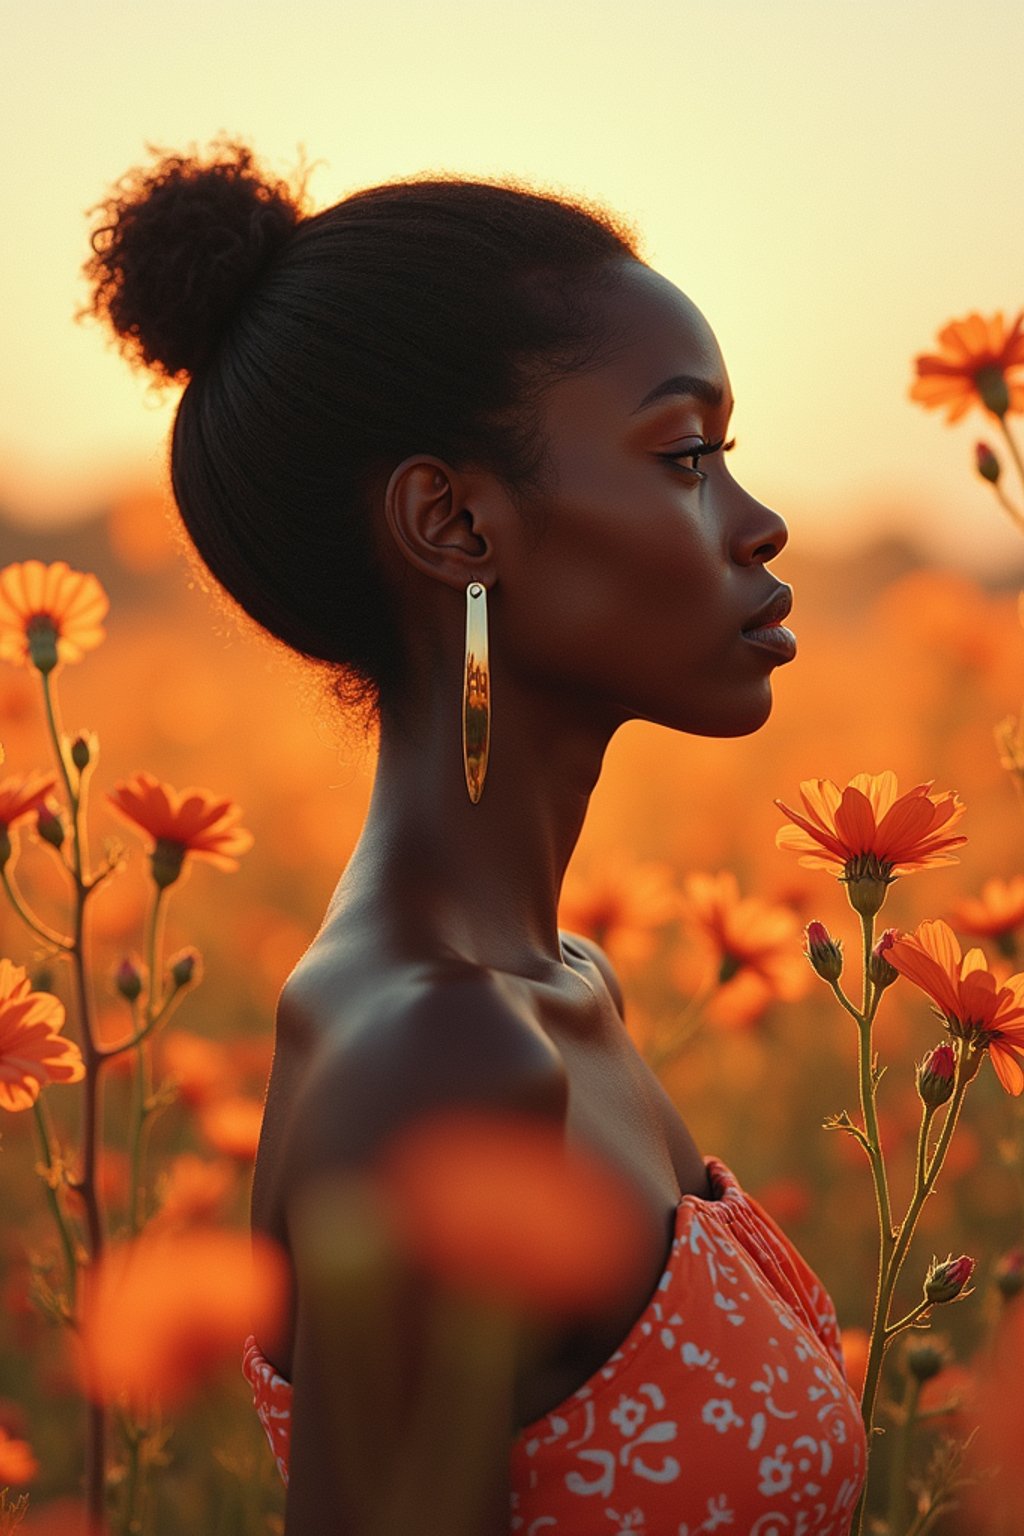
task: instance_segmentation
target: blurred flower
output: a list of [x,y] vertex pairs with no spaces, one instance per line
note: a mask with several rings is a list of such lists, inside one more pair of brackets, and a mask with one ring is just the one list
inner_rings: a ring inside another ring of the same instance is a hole
[[678,918],[679,904],[671,866],[656,862],[631,862],[621,856],[609,856],[592,867],[585,877],[574,872],[567,873],[559,906],[559,926],[592,938],[608,953],[614,964],[626,966],[642,964],[654,952],[656,932]]
[[87,731],[79,731],[70,743],[69,750],[72,763],[81,774],[91,763],[94,764],[98,755],[98,740],[94,733]]
[[4,1429],[0,1428],[0,1485],[24,1485],[34,1480],[39,1470],[39,1465],[28,1443],[20,1439],[12,1438]]
[[967,1255],[962,1255],[955,1259],[949,1256],[945,1262],[933,1259],[924,1282],[924,1293],[927,1300],[934,1304],[946,1304],[964,1295],[966,1287],[974,1272],[976,1261]]
[[917,1090],[924,1104],[932,1108],[938,1108],[950,1098],[953,1092],[956,1066],[955,1055],[951,1045],[943,1044],[934,1049],[919,1065],[917,1071]]
[[1005,1300],[1010,1301],[1024,1290],[1024,1248],[1018,1246],[1003,1254],[997,1262],[993,1274],[994,1282]]
[[164,1036],[160,1045],[161,1065],[164,1072],[173,1082],[182,1101],[193,1108],[223,1097],[233,1088],[236,1075],[231,1054],[224,1044],[186,1030],[174,1030]]
[[908,1371],[918,1382],[923,1383],[932,1379],[949,1364],[952,1357],[948,1346],[944,1340],[937,1336],[932,1335],[923,1339],[913,1337],[907,1340],[903,1353],[903,1361]]
[[753,1023],[775,999],[794,1000],[806,994],[809,983],[798,942],[800,924],[794,912],[753,897],[741,898],[735,874],[725,870],[716,875],[693,874],[686,878],[681,908],[684,919],[700,936],[709,947],[717,972],[717,989],[708,1010],[709,1016],[723,1025]]
[[889,950],[890,963],[933,1000],[953,1037],[963,1039],[973,1051],[988,1051],[995,1071],[1006,1091],[1017,1096],[1024,1090],[1024,1070],[1020,1064],[1024,1054],[1024,972],[1010,977],[1001,986],[988,967],[982,950],[975,948],[962,958],[957,936],[942,920],[923,921],[913,933],[900,934]]
[[806,948],[805,952],[815,972],[823,979],[831,983],[840,979],[843,967],[842,942],[833,940],[825,926],[820,921],[812,921],[805,929]]
[[776,1222],[785,1229],[800,1223],[807,1217],[813,1202],[811,1190],[804,1179],[793,1177],[780,1177],[758,1187],[756,1191],[756,1201],[764,1207]]
[[218,799],[208,790],[192,788],[179,792],[143,770],[130,780],[118,783],[107,797],[119,812],[153,839],[151,858],[154,881],[162,888],[178,879],[187,853],[206,859],[224,871],[238,868],[237,858],[252,846],[252,834],[237,825],[242,813],[241,808],[228,798]]
[[75,1082],[83,1078],[85,1069],[78,1046],[60,1034],[66,1013],[63,1004],[50,993],[32,991],[30,982],[23,967],[14,965],[9,959],[0,959],[0,1108],[15,1111],[28,1110],[36,1100],[41,1087],[50,1082]]
[[910,390],[910,398],[929,408],[948,406],[947,423],[958,421],[972,405],[982,406],[995,416],[1024,410],[1024,379],[1008,377],[1014,370],[1024,367],[1024,314],[1022,310],[1008,329],[1000,311],[987,320],[976,312],[948,324],[938,333],[941,355],[923,354],[915,358],[917,377]]
[[201,1134],[214,1150],[226,1156],[250,1163],[256,1156],[263,1118],[263,1105],[260,1101],[239,1096],[234,1096],[206,1104],[200,1111],[198,1119]]
[[383,1190],[394,1204],[398,1226],[413,1255],[430,1271],[456,1287],[519,1308],[542,1313],[600,1311],[629,1284],[642,1231],[635,1194],[620,1174],[596,1155],[566,1143],[563,1129],[521,1116],[465,1110],[426,1115],[396,1137],[381,1163]]
[[188,1153],[177,1156],[163,1172],[157,1183],[158,1212],[149,1222],[147,1232],[207,1225],[222,1219],[225,1206],[237,1187],[237,1174],[232,1164],[225,1161],[213,1161]]
[[975,461],[978,474],[987,481],[997,485],[1000,476],[1000,466],[998,458],[988,444],[983,442],[977,442],[975,450]]
[[63,560],[45,567],[38,559],[9,565],[0,572],[0,658],[35,667],[43,673],[51,671],[61,662],[78,662],[85,652],[98,646],[104,638],[102,623],[110,604],[96,576],[71,570]]
[[870,1342],[869,1336],[866,1330],[860,1327],[848,1327],[841,1331],[841,1345],[847,1381],[854,1393],[859,1394],[863,1388]]
[[847,885],[849,899],[856,909],[870,916],[881,906],[886,886],[896,877],[919,869],[958,862],[948,850],[967,841],[963,836],[949,837],[949,831],[965,810],[954,792],[931,796],[931,780],[899,796],[895,774],[890,771],[877,775],[864,773],[855,776],[842,791],[830,780],[808,780],[799,785],[805,812],[795,812],[778,799],[774,802],[791,820],[776,833],[777,847],[803,855],[799,861],[806,867],[843,871],[837,877]]
[[1007,881],[996,878],[985,880],[979,898],[961,900],[950,914],[950,922],[957,929],[976,936],[989,937],[999,943],[1001,950],[1012,959],[1012,946],[1005,943],[1024,923],[1024,876],[1016,876]]
[[45,797],[55,788],[56,774],[32,770],[28,774],[11,776],[0,782],[0,828],[4,833],[18,822],[39,811],[45,801]]
[[133,1408],[146,1413],[154,1400],[172,1407],[193,1394],[228,1362],[236,1364],[240,1341],[251,1328],[264,1338],[278,1328],[287,1290],[287,1265],[282,1252],[265,1238],[231,1231],[211,1230],[152,1234],[108,1248],[96,1271],[83,1316],[81,1360],[85,1390],[92,1399],[110,1404],[126,1398]]

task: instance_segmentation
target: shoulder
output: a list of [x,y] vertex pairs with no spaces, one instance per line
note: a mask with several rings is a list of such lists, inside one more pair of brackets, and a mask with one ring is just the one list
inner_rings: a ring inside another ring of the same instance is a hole
[[[562,1057],[521,999],[494,974],[466,964],[408,968],[366,991],[347,1010],[343,1028],[335,1016],[338,995],[323,987],[304,987],[300,1005],[321,1044],[313,1051],[290,1117],[291,1178],[333,1165],[367,1166],[402,1126],[421,1115],[450,1105],[537,1114],[564,1124],[568,1103],[568,1080]],[[281,1002],[286,1009],[296,1009],[295,995]]]
[[601,974],[618,1013],[624,1017],[625,1007],[621,985],[612,964],[603,950],[593,939],[572,932],[561,931],[562,940],[569,940],[571,946],[585,955]]

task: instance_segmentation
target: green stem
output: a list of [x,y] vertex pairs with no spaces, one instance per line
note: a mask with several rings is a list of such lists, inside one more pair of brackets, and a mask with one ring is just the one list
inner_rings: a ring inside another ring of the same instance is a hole
[[75,1315],[77,1284],[77,1259],[76,1246],[52,1179],[55,1165],[52,1149],[52,1141],[47,1127],[44,1105],[40,1095],[33,1105],[42,1154],[47,1176],[44,1180],[48,1202],[57,1227],[64,1253],[67,1276],[69,1320],[73,1322]]
[[[105,1245],[104,1222],[97,1182],[97,1158],[102,1126],[102,1086],[100,1072],[104,1061],[96,1043],[86,958],[86,900],[89,890],[83,822],[83,798],[76,790],[65,751],[50,673],[41,673],[47,725],[70,807],[72,823],[72,872],[75,885],[73,959],[85,1071],[83,1090],[81,1177],[76,1186],[84,1204],[90,1266],[97,1265]],[[106,1529],[106,1407],[93,1401],[88,1407],[85,1481],[87,1516],[91,1536],[100,1536]]]
[[998,418],[1000,426],[1014,462],[1021,481],[1022,489],[1024,489],[1024,462],[1019,449],[1014,438],[1011,434],[1004,415]]
[[888,1530],[892,1536],[898,1536],[903,1529],[908,1515],[907,1485],[914,1430],[917,1422],[917,1409],[921,1386],[916,1377],[908,1373],[890,1468]]
[[1001,505],[1019,530],[1024,531],[1024,515],[997,485],[993,485],[993,491]]
[[873,943],[874,919],[869,916],[861,916],[864,953],[862,1017],[860,1021],[858,1062],[861,1109],[865,1127],[871,1147],[871,1163],[876,1187],[880,1232],[880,1281],[882,1274],[886,1251],[893,1241],[891,1206],[886,1171],[877,1118],[873,1072],[871,1029],[874,1015],[870,1013],[871,989],[869,966]]
[[899,1320],[895,1323],[888,1325],[885,1330],[886,1346],[890,1343],[897,1335],[913,1325],[919,1318],[929,1311],[933,1304],[926,1299],[920,1302]]
[[130,1232],[135,1237],[143,1224],[143,1168],[145,1137],[152,1093],[152,1060],[147,1037],[155,1027],[163,1012],[159,981],[160,941],[162,926],[164,888],[157,886],[154,891],[147,922],[145,946],[148,977],[143,1027],[135,1033],[137,1055],[131,1121],[131,1173],[129,1207]]
[[29,911],[15,885],[8,870],[5,866],[0,874],[6,894],[15,912],[34,933],[47,944],[67,952],[73,949],[73,941],[48,926]]

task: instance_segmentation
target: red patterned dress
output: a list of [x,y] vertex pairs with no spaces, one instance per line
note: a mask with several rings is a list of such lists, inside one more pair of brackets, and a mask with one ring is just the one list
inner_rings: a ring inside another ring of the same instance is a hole
[[[823,1286],[764,1210],[745,1193],[725,1165],[709,1157],[707,1165],[713,1198],[684,1195],[678,1205],[670,1257],[652,1298],[612,1357],[572,1396],[520,1432],[511,1448],[510,1532],[517,1536],[690,1536],[721,1531],[727,1536],[847,1536],[865,1470],[865,1440],[859,1409],[845,1379],[834,1310]],[[282,1477],[287,1483],[291,1386],[262,1356],[253,1336],[246,1341],[243,1368]]]

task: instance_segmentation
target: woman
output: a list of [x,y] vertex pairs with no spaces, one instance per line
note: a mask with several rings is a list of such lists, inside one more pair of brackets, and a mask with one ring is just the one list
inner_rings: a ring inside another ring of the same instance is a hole
[[[600,211],[510,185],[429,179],[369,188],[312,217],[239,146],[221,142],[205,157],[170,157],[124,180],[103,209],[89,266],[96,301],[137,361],[186,385],[174,427],[170,473],[186,530],[215,578],[271,635],[332,670],[339,698],[377,719],[380,756],[367,820],[314,943],[284,987],[253,1198],[253,1224],[293,1251],[295,1308],[281,1339],[251,1345],[245,1366],[287,1476],[287,1536],[363,1532],[328,1433],[337,1378],[324,1366],[293,1223],[305,1191],[326,1171],[371,1167],[403,1127],[449,1104],[525,1113],[626,1174],[640,1219],[628,1284],[602,1315],[556,1329],[541,1357],[524,1349],[506,1414],[514,1445],[496,1435],[472,1531],[683,1536],[702,1530],[840,1536],[847,1530],[865,1461],[859,1417],[842,1375],[832,1306],[813,1275],[722,1165],[702,1158],[675,1109],[628,1039],[617,977],[597,945],[557,929],[558,894],[611,736],[631,718],[722,738],[755,732],[769,717],[773,668],[794,656],[789,591],[767,571],[788,537],[783,520],[740,487],[726,468],[732,390],[714,334],[691,301],[641,261],[633,236]],[[430,1290],[425,1280],[393,1321],[410,1381],[415,1380]],[[422,1530],[432,1532],[430,1469],[424,1471]],[[383,1445],[401,1436],[387,1420],[368,1430]]]

